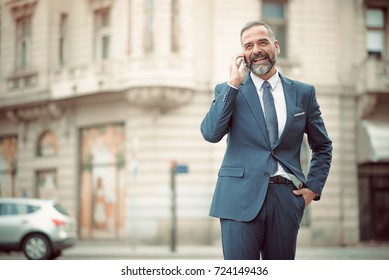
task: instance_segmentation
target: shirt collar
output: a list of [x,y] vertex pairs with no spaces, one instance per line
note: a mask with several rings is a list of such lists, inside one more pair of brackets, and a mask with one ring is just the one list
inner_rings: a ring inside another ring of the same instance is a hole
[[[279,73],[277,69],[276,68],[276,73],[271,77],[267,80],[271,86],[272,90],[274,90],[280,80]],[[250,75],[257,90],[260,90],[264,81],[263,79],[256,75],[255,75],[251,70]]]

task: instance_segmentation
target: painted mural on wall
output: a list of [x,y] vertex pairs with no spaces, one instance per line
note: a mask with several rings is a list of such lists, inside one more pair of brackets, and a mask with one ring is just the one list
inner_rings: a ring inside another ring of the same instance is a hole
[[81,238],[124,238],[125,207],[125,188],[124,184],[125,166],[125,138],[123,125],[119,124],[110,124],[106,125],[81,129],[80,134],[80,164],[81,168],[80,181],[80,230]]
[[16,189],[15,177],[17,170],[17,157],[18,151],[17,136],[5,136],[0,138],[0,197],[11,197],[17,196]]

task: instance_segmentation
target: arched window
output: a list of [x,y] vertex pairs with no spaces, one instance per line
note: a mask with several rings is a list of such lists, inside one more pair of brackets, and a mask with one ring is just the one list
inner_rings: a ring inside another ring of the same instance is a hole
[[51,131],[46,131],[41,134],[41,135],[38,140],[37,147],[37,156],[40,157],[47,157],[54,156],[58,154],[58,144],[56,134]]

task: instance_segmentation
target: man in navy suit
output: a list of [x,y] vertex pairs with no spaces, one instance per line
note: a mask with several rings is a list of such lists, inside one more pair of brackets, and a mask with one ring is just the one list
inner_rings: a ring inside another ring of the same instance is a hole
[[[332,143],[327,133],[313,86],[286,78],[275,67],[277,56],[280,52],[280,47],[270,26],[260,20],[247,23],[241,30],[241,44],[244,52],[235,55],[231,63],[228,83],[218,84],[215,88],[215,97],[210,109],[201,124],[201,131],[205,140],[214,143],[218,142],[227,134],[227,145],[225,155],[220,170],[210,210],[211,216],[220,218],[224,259],[295,259],[297,235],[305,207],[313,200],[319,200],[330,169],[332,154]],[[300,151],[304,134],[306,134],[312,153],[309,171],[306,178],[302,171],[300,161]]]

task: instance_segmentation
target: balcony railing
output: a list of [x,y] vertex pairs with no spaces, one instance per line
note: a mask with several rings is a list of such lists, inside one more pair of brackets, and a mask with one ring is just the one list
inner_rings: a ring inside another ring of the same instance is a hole
[[15,91],[33,88],[37,86],[38,80],[38,73],[34,71],[35,72],[27,72],[20,74],[14,75],[8,78],[7,81],[7,90],[10,91]]
[[131,104],[149,109],[150,108],[165,110],[182,105],[190,101],[193,95],[195,84],[192,65],[179,62],[175,59],[168,58],[156,60],[148,57],[141,57],[137,59],[118,61],[106,61],[60,69],[51,73],[50,90],[52,100],[71,98],[96,93],[123,92]]
[[360,64],[355,68],[356,72],[356,84],[358,93],[362,94],[367,93],[389,93],[389,60],[381,60],[370,58],[368,58]]

